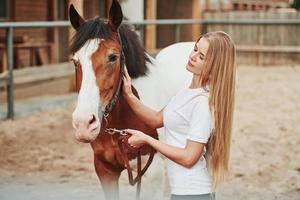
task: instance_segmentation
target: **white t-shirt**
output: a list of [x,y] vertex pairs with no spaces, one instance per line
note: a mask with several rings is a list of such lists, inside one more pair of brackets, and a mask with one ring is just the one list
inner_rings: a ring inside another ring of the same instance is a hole
[[[182,89],[172,98],[163,111],[163,117],[166,136],[166,143],[173,146],[184,148],[186,145],[188,139],[194,141],[202,143],[207,143],[212,130],[213,124],[208,102],[208,91],[202,88],[191,89],[187,86]],[[191,168],[186,168],[168,159],[168,176],[172,194],[179,195],[191,195],[212,193],[212,179],[206,167],[206,161],[203,155],[204,155],[206,150],[204,149],[201,156],[197,163]]]

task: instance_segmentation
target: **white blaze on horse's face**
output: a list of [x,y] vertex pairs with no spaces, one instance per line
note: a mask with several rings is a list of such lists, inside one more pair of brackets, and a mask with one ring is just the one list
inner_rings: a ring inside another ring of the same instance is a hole
[[78,51],[74,55],[73,59],[80,62],[82,71],[82,80],[80,89],[76,108],[72,116],[73,120],[72,124],[76,131],[75,134],[76,139],[82,142],[90,142],[94,140],[98,135],[100,131],[101,126],[101,122],[103,113],[97,109],[101,106],[99,89],[96,82],[96,78],[91,59],[92,54],[98,49],[100,43],[100,39],[92,39],[87,41],[83,47]]

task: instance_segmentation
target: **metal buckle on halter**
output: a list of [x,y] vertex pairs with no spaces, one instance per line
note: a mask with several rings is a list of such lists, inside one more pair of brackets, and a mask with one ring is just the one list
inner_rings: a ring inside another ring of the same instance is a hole
[[114,128],[107,128],[106,131],[108,134],[113,135],[117,133],[119,133],[121,135],[127,135],[127,133],[123,130],[118,129]]

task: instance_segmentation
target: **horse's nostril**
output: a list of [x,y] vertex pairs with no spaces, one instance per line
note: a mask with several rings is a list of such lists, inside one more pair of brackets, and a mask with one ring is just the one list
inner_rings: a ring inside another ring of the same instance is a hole
[[89,124],[91,124],[95,122],[96,120],[96,119],[95,115],[92,115],[92,118],[89,122]]

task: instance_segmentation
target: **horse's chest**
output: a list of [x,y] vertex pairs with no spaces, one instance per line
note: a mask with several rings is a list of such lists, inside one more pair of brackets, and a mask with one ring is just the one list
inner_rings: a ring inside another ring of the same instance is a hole
[[99,159],[115,165],[123,165],[124,163],[118,144],[116,141],[109,137],[105,137],[105,138],[96,139],[92,144],[93,152],[94,150],[94,155]]

